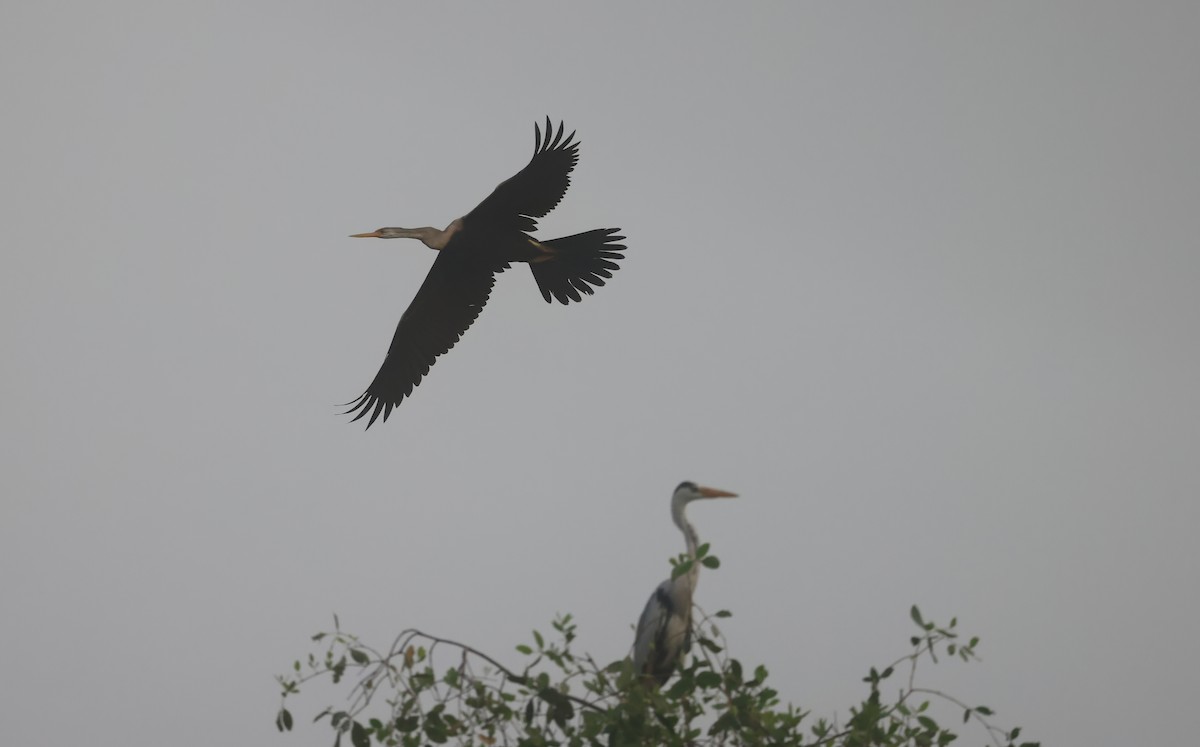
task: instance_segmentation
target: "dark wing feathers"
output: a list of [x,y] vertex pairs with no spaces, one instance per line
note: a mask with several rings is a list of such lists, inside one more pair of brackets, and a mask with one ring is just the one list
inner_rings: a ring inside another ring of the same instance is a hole
[[549,302],[554,298],[564,304],[572,300],[579,302],[583,294],[590,295],[594,293],[593,286],[604,286],[606,278],[612,278],[612,273],[620,268],[616,261],[624,258],[625,245],[618,243],[626,237],[619,235],[620,229],[597,229],[570,236],[544,241],[544,244],[556,250],[552,260],[529,264],[530,268],[545,300]]
[[570,174],[577,163],[579,143],[574,141],[575,131],[563,138],[564,127],[561,122],[556,133],[547,117],[545,138],[535,123],[535,152],[530,162],[521,171],[496,187],[494,191],[464,218],[464,224],[477,228],[491,228],[515,230],[528,233],[536,230],[536,219],[546,216],[562,199],[570,184]]
[[439,254],[422,285],[398,323],[390,348],[376,376],[364,393],[351,404],[347,413],[357,413],[352,422],[369,415],[368,428],[382,415],[384,421],[429,371],[438,356],[449,351],[476,319],[489,298],[496,274],[509,266],[474,250],[465,242],[452,241]]

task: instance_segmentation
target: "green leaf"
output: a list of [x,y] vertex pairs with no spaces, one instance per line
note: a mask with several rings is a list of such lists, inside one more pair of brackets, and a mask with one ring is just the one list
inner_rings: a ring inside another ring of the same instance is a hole
[[705,556],[701,561],[704,567],[708,568],[713,569],[719,568],[720,564],[719,559],[715,556]]
[[738,660],[734,659],[729,662],[728,675],[729,682],[731,688],[735,688],[740,687],[744,679],[742,666]]
[[719,674],[710,670],[706,670],[697,674],[696,679],[696,683],[698,687],[707,689],[720,686],[721,682],[721,678]]
[[365,665],[365,664],[369,663],[370,659],[369,655],[365,652],[359,649],[351,648],[349,652],[354,662]]
[[442,744],[446,742],[448,738],[448,730],[444,721],[439,718],[429,718],[425,724],[425,732],[430,741],[436,744]]
[[721,618],[728,618],[732,616],[731,612],[727,610],[718,610],[714,615],[714,617]]
[[520,653],[527,655],[531,655],[533,652],[532,648],[528,646],[523,644],[516,645],[516,650]]
[[326,633],[322,632],[314,635],[311,638],[312,641],[319,641],[323,639],[326,635]]
[[335,684],[339,682],[344,674],[347,663],[346,658],[342,655],[337,663],[331,666],[330,670],[332,674],[332,680]]
[[280,732],[292,730],[293,724],[293,718],[289,711],[285,708],[281,708],[278,714],[277,713],[276,724],[277,728]]
[[682,576],[690,572],[693,566],[693,561],[689,559],[675,565],[672,570],[671,579],[673,580]]
[[925,728],[930,731],[936,731],[938,727],[937,723],[931,717],[920,715],[917,718],[918,722]]
[[370,747],[370,737],[369,730],[361,723],[354,721],[351,728],[351,742],[354,747]]
[[740,725],[736,716],[732,711],[727,711],[713,723],[709,730],[710,734],[714,735],[733,730],[738,729]]
[[985,706],[976,706],[974,710],[986,716],[990,716],[994,715],[993,711],[989,707]]
[[401,717],[396,719],[395,724],[396,730],[402,733],[410,733],[416,730],[419,726],[419,716],[410,716],[408,717]]
[[925,623],[919,610],[918,606],[914,604],[911,608],[910,613],[912,620],[919,626],[923,628],[925,627]]
[[568,698],[558,691],[551,687],[545,687],[539,691],[538,696],[548,704],[547,716],[561,728],[565,726],[568,721],[574,718],[574,707]]
[[666,695],[669,699],[675,700],[686,694],[690,693],[694,689],[695,681],[691,678],[686,676],[682,676],[675,681],[671,688],[667,690]]
[[963,723],[967,723],[970,718],[972,713],[972,709],[964,709],[963,718]]
[[538,647],[540,649],[544,647],[544,641],[542,636],[537,630],[533,630],[533,636]]
[[696,554],[697,558],[704,558],[708,554],[710,546],[709,543],[702,543],[697,549]]

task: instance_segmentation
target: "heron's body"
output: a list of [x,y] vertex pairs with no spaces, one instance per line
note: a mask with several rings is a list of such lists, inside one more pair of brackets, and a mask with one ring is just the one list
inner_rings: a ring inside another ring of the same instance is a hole
[[528,263],[545,300],[577,301],[605,282],[618,267],[614,260],[623,259],[620,229],[600,229],[542,242],[529,235],[536,229],[536,219],[545,216],[560,202],[569,185],[569,175],[578,160],[578,143],[573,142],[574,133],[563,139],[562,124],[555,135],[547,118],[545,140],[535,127],[535,153],[528,166],[501,184],[470,213],[451,222],[446,228],[383,228],[355,237],[416,238],[439,253],[426,279],[401,318],[381,368],[367,390],[350,405],[356,421],[369,414],[368,428],[380,415],[385,420],[427,373],[437,357],[449,351],[474,321],[489,298],[495,276],[515,262]]
[[633,653],[633,667],[648,684],[663,685],[676,669],[682,656],[690,649],[692,601],[699,574],[700,564],[696,556],[699,541],[696,532],[686,517],[686,504],[699,499],[725,497],[736,497],[735,493],[699,486],[691,482],[683,482],[676,489],[672,497],[671,510],[673,521],[684,535],[688,557],[692,562],[689,571],[674,578],[663,581],[650,597],[638,622]]

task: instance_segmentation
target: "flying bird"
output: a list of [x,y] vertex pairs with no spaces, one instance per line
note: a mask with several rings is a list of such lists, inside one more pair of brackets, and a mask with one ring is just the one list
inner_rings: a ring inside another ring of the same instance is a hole
[[604,228],[544,241],[533,238],[537,219],[545,216],[561,201],[570,183],[570,175],[578,160],[578,146],[574,132],[564,138],[562,122],[555,133],[548,117],[544,137],[535,122],[535,152],[530,162],[514,176],[505,181],[469,213],[452,221],[445,229],[384,227],[372,232],[352,235],[356,238],[416,238],[439,253],[426,278],[399,322],[385,358],[374,380],[360,397],[348,404],[347,414],[357,412],[351,423],[369,415],[367,429],[382,415],[384,421],[430,370],[437,357],[449,351],[478,316],[490,296],[495,276],[515,262],[527,262],[545,301],[566,304],[590,294],[618,269],[616,261],[624,258],[620,228]]
[[666,682],[674,671],[683,655],[690,649],[692,599],[701,566],[696,557],[699,541],[695,530],[688,521],[685,512],[687,505],[695,500],[728,497],[737,497],[735,493],[699,485],[685,480],[676,488],[671,499],[671,515],[674,522],[684,535],[688,557],[693,561],[688,572],[662,582],[650,597],[638,622],[633,653],[633,667],[646,683],[660,686]]

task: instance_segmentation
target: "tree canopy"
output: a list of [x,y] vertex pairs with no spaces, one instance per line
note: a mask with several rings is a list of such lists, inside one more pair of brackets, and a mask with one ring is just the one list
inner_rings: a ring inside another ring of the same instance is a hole
[[908,652],[883,667],[871,667],[863,678],[865,694],[842,715],[819,716],[781,700],[764,665],[746,666],[731,655],[718,623],[731,614],[724,610],[708,615],[697,609],[692,652],[662,689],[645,685],[627,659],[602,664],[576,649],[576,623],[570,614],[553,620],[550,636],[534,630],[530,641],[516,645],[521,664],[512,667],[469,645],[413,629],[402,631],[386,649],[375,648],[342,629],[335,615],[333,630],[312,636],[319,649],[293,664],[292,671],[277,678],[283,694],[275,725],[282,731],[291,731],[296,723],[287,703],[304,685],[326,679],[344,695],[343,705],[324,708],[312,719],[330,726],[335,747],[347,741],[354,747],[440,744],[473,745],[671,745],[742,746],[775,745],[857,747],[946,746],[959,737],[950,727],[982,733],[995,747],[1036,747],[1037,742],[1018,742],[1022,729],[997,726],[992,709],[920,684],[919,669],[946,660],[975,661],[979,638],[961,635],[956,618],[943,625],[926,619],[915,604],[909,614],[916,629],[908,640]]

